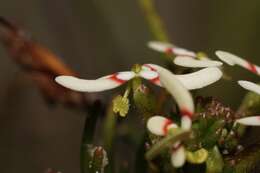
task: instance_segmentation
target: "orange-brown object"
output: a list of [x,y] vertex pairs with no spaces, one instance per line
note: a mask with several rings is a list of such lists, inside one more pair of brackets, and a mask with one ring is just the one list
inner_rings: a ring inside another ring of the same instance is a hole
[[54,78],[60,75],[68,75],[77,76],[75,72],[74,72],[63,63],[56,55],[46,48],[39,44],[33,41],[27,36],[25,32],[7,20],[0,16],[0,38],[6,48],[8,52],[11,56],[23,69],[30,78],[35,82],[45,98],[52,103],[59,103],[74,106],[87,106],[87,103],[83,94],[65,88],[55,83]]

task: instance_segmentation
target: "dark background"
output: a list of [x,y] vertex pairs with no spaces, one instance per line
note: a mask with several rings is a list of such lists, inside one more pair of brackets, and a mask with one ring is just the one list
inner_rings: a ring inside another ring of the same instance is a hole
[[[28,30],[36,40],[48,47],[63,58],[66,63],[86,78],[93,78],[129,68],[135,63],[151,62],[160,64],[161,60],[156,52],[150,51],[146,46],[146,42],[153,38],[149,31],[148,26],[136,0],[24,0],[0,0],[0,14],[13,20]],[[59,106],[54,108],[48,108],[44,101],[33,83],[25,78],[18,67],[11,60],[1,45],[0,50],[0,113],[0,173],[42,173],[47,167],[52,167],[67,173],[79,173],[79,149],[84,116]],[[215,1],[201,0],[194,1],[188,0],[155,0],[157,8],[165,23],[171,39],[174,44],[194,50],[203,50],[214,58],[214,51],[218,49],[226,50],[248,58],[252,62],[260,64],[259,56],[260,34],[260,0],[247,1],[241,0],[219,0]],[[227,68],[228,73],[234,76],[234,81],[222,81],[199,92],[205,95],[213,95],[235,108],[237,107],[245,91],[236,85],[235,81],[239,79],[245,79],[256,81],[260,79],[245,70],[235,66],[235,68]]]

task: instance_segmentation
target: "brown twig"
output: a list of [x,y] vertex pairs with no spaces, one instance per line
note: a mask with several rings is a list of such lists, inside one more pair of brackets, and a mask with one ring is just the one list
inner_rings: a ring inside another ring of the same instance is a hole
[[0,38],[8,52],[13,59],[23,70],[36,84],[40,90],[46,100],[51,103],[59,103],[70,106],[77,107],[87,106],[91,105],[94,101],[86,98],[84,94],[72,91],[65,88],[55,83],[54,80],[55,77],[61,75],[68,75],[77,76],[77,74],[62,62],[59,57],[52,52],[48,49],[37,43],[31,40],[25,32],[9,21],[2,17],[0,17]]

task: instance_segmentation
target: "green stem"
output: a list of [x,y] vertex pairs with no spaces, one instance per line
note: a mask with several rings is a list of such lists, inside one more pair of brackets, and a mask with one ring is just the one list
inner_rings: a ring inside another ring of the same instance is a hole
[[158,14],[155,8],[154,4],[154,0],[139,0],[140,7],[142,11],[143,11],[149,26],[151,32],[155,38],[156,40],[165,42],[169,42],[169,37],[160,16]]
[[170,133],[164,138],[154,145],[152,147],[146,154],[145,156],[147,160],[151,160],[157,156],[159,154],[165,149],[168,147],[171,147],[175,142],[184,140],[185,139],[189,136],[190,132],[189,131],[185,131],[181,129],[177,128],[179,129],[174,129],[174,133]]
[[88,115],[87,117],[86,115],[85,123],[83,131],[81,146],[80,157],[81,169],[81,173],[86,173],[88,169],[89,165],[89,156],[87,144],[93,143],[94,134],[95,134],[96,123],[99,116],[99,115],[103,113],[103,111],[102,106],[100,102],[97,102],[92,105],[92,106],[87,108],[86,111]]

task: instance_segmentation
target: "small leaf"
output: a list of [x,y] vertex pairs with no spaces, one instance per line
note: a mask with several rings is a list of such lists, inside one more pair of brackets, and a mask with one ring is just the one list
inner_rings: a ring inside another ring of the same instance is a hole
[[218,147],[216,145],[210,152],[209,150],[208,160],[207,158],[206,165],[206,173],[222,173],[222,172],[224,165],[223,159],[220,152],[219,151]]
[[125,117],[129,110],[129,99],[127,97],[123,97],[120,95],[118,95],[113,101],[113,110],[115,113],[119,113],[120,116]]
[[186,151],[186,157],[187,161],[193,164],[201,164],[205,162],[207,160],[208,156],[208,151],[206,149],[202,148],[194,152]]

